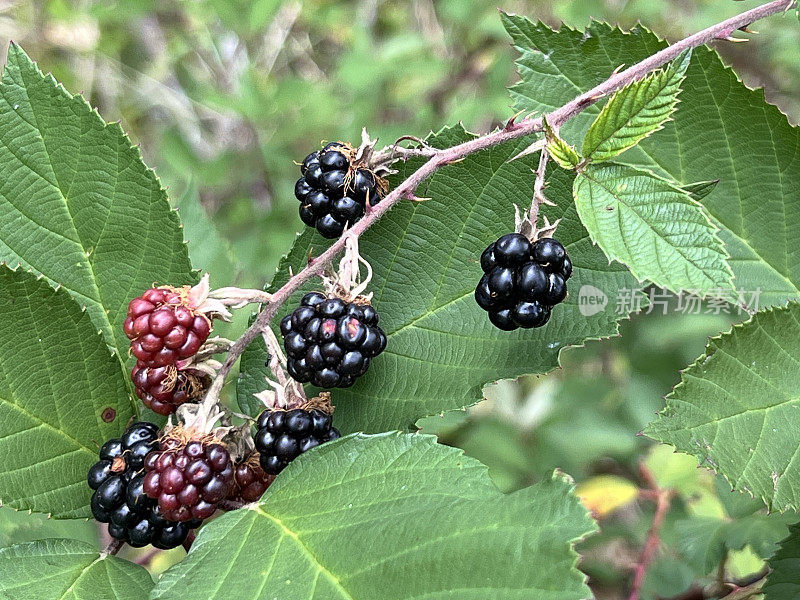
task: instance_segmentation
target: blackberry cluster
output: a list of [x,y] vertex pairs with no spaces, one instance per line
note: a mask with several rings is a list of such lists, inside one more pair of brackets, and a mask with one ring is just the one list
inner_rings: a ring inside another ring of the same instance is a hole
[[303,297],[299,307],[281,321],[280,327],[284,340],[284,347],[288,357],[287,370],[294,379],[302,383],[310,382],[318,388],[350,387],[357,378],[366,372],[371,360],[385,349],[387,341],[386,335],[378,325],[378,314],[370,304],[349,303],[337,298],[328,298],[321,293],[311,292]]
[[210,335],[211,321],[206,315],[197,313],[187,305],[187,296],[184,291],[169,286],[147,289],[142,295],[130,301],[123,327],[125,334],[131,341],[131,353],[138,359],[131,373],[136,394],[148,408],[161,415],[174,413],[178,406],[201,395],[208,384],[208,378],[178,370],[175,363],[193,357]]
[[257,421],[258,430],[254,439],[256,448],[260,454],[260,465],[265,472],[272,475],[277,475],[293,460],[301,454],[320,444],[340,437],[338,430],[332,426],[332,418],[330,414],[315,408],[307,410],[298,408],[290,410],[268,409],[261,413]]
[[147,422],[135,422],[128,427],[121,438],[114,438],[105,442],[99,452],[100,460],[89,469],[87,477],[88,486],[94,491],[90,504],[93,515],[97,521],[108,524],[108,531],[111,537],[135,547],[140,547],[150,544],[160,549],[171,549],[182,544],[192,528],[198,527],[202,522],[194,521],[179,523],[167,520],[155,502],[146,496],[143,489],[145,457],[157,446],[158,426]]
[[146,407],[157,413],[165,416],[174,413],[180,405],[186,402],[197,400],[208,386],[210,382],[207,375],[177,369],[173,364],[162,367],[147,367],[138,362],[131,372],[131,378],[137,395]]
[[148,454],[144,464],[146,474],[143,481],[144,492],[151,498],[157,500],[162,513],[170,520],[180,522],[189,522],[195,519],[204,519],[213,515],[221,501],[229,496],[234,481],[234,470],[228,450],[221,444],[192,440],[184,444],[178,438],[166,437],[161,440],[159,451]]
[[123,327],[125,334],[131,341],[131,352],[143,366],[154,367],[162,367],[193,356],[207,339],[211,329],[211,322],[204,314],[196,314],[187,306],[178,290],[166,286],[146,290],[142,295],[130,301]]
[[310,227],[315,227],[323,237],[331,239],[341,236],[346,225],[351,226],[364,215],[367,202],[373,207],[381,198],[377,177],[371,171],[363,168],[353,168],[349,156],[350,150],[339,143],[333,142],[326,145],[323,149],[311,153],[304,159],[300,167],[302,176],[295,183],[295,196],[301,203],[299,213],[304,223]]
[[565,299],[567,293],[566,282],[572,274],[572,264],[562,244],[551,238],[542,238],[532,243],[524,236],[518,233],[512,233],[503,236],[488,246],[481,256],[481,266],[484,273],[475,291],[475,298],[479,306],[488,312],[490,321],[501,330],[511,331],[519,327],[528,328],[543,326],[549,319],[552,307]]
[[260,459],[258,453],[254,453],[245,458],[235,466],[234,473],[234,483],[233,490],[229,498],[233,500],[244,502],[255,502],[261,497],[274,479],[274,475],[267,474],[262,468],[259,463]]

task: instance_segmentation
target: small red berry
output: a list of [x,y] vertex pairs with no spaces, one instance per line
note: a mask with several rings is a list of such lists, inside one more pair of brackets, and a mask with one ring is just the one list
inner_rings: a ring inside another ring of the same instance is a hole
[[196,311],[196,307],[190,306],[191,301],[188,287],[178,288],[164,286],[146,290],[141,296],[130,301],[123,327],[125,334],[131,341],[131,352],[143,366],[154,367],[163,367],[194,356],[207,339],[211,330],[211,320],[204,314]]
[[195,371],[179,370],[173,365],[169,365],[161,367],[148,367],[138,361],[131,373],[131,378],[136,394],[143,402],[145,406],[157,413],[165,416],[174,413],[180,405],[186,402],[197,400],[207,388],[210,382],[207,375]]
[[226,447],[218,442],[190,438],[185,444],[186,430],[180,430],[162,439],[158,450],[145,460],[144,492],[151,498],[156,499],[166,519],[182,522],[194,519],[205,519],[214,514],[220,501],[229,496],[234,485],[234,470],[230,455]]
[[244,502],[255,502],[262,496],[275,477],[264,472],[259,463],[259,454],[255,452],[245,458],[236,465],[234,475],[234,486],[229,498],[233,500]]

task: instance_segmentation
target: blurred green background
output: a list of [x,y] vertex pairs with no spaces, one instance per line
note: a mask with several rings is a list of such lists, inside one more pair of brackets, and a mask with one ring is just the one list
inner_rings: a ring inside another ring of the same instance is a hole
[[[167,186],[183,218],[195,266],[212,271],[213,285],[259,286],[267,282],[301,226],[291,189],[298,174],[294,163],[324,140],[358,140],[362,126],[386,144],[405,134],[424,136],[428,131],[461,120],[471,131],[486,131],[511,116],[506,86],[514,81],[514,53],[498,19],[498,8],[578,29],[594,18],[630,27],[639,21],[671,41],[757,4],[727,0],[434,0],[336,2],[327,0],[49,1],[0,0],[0,63],[4,61],[8,41],[13,39],[71,91],[81,91],[108,121],[119,120]],[[486,400],[467,411],[424,419],[419,426],[487,463],[497,484],[506,491],[525,486],[556,466],[574,477],[603,530],[582,545],[583,566],[599,599],[623,598],[652,517],[654,504],[636,490],[654,483],[675,491],[656,560],[647,577],[642,598],[671,598],[687,590],[717,598],[720,582],[745,579],[760,570],[792,516],[765,515],[758,503],[737,495],[690,460],[635,435],[662,405],[662,398],[679,379],[679,371],[699,355],[708,335],[718,334],[740,315],[640,315],[623,324],[623,337],[564,352],[561,369],[548,376],[486,386]],[[759,23],[747,44],[719,43],[719,52],[749,86],[761,86],[794,124],[800,121],[800,28],[794,15]],[[91,540],[96,534],[90,523],[59,524],[0,508],[0,546],[41,537],[73,536]],[[180,557],[182,549],[152,559],[150,566],[156,572]]]

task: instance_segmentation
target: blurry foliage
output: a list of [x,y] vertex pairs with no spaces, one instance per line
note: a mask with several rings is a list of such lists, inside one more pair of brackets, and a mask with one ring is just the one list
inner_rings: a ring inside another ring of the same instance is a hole
[[710,314],[684,315],[674,312],[675,303],[623,323],[620,338],[587,343],[587,347],[566,349],[561,355],[562,369],[542,378],[526,378],[516,382],[503,381],[484,387],[485,400],[469,409],[421,419],[417,425],[426,433],[438,433],[443,442],[460,447],[486,464],[496,485],[507,491],[523,488],[556,467],[576,478],[578,494],[600,523],[601,532],[580,545],[581,569],[588,574],[597,598],[622,598],[653,517],[653,500],[633,494],[631,488],[646,489],[652,484],[675,491],[660,537],[662,543],[643,584],[642,598],[671,598],[694,586],[716,585],[718,565],[724,563],[725,580],[743,580],[760,572],[797,514],[768,514],[761,502],[730,490],[722,479],[697,466],[696,460],[636,434],[663,405],[662,397],[679,381],[679,370],[702,352],[707,338],[727,328],[735,316]]
[[[292,191],[297,161],[324,139],[358,140],[362,125],[387,144],[403,134],[422,135],[445,124],[460,121],[473,130],[485,130],[509,117],[509,99],[504,86],[513,81],[512,52],[497,15],[497,8],[579,28],[592,17],[631,26],[638,20],[670,40],[742,10],[741,3],[713,0],[628,0],[561,0],[554,2],[526,0],[366,0],[347,2],[328,0],[198,0],[191,2],[140,0],[80,2],[74,0],[0,1],[0,61],[10,38],[19,42],[69,89],[80,89],[108,120],[119,118],[135,140],[140,141],[147,161],[169,185],[183,190],[190,178],[196,184],[201,200],[237,256],[241,283],[266,283],[301,225]],[[800,116],[798,48],[800,33],[793,18],[760,23],[761,34],[746,44],[722,44],[719,48],[751,85],[765,84],[773,98],[796,120]]]
[[[70,89],[81,89],[106,119],[120,119],[163,180],[182,216],[195,268],[212,270],[212,284],[254,286],[266,283],[301,227],[292,190],[298,173],[295,163],[324,139],[358,140],[362,126],[386,144],[404,134],[420,135],[459,120],[472,130],[485,131],[511,116],[506,86],[514,80],[511,46],[501,27],[496,8],[578,28],[594,18],[630,26],[640,21],[666,39],[676,39],[755,4],[713,0],[493,0],[366,0],[347,2],[328,0],[160,0],[85,1],[69,0],[0,0],[0,64],[9,39],[14,39]],[[690,459],[635,435],[663,405],[662,398],[679,379],[678,371],[702,352],[706,336],[723,331],[736,316],[638,315],[622,326],[622,337],[564,351],[561,369],[548,376],[486,386],[486,400],[467,410],[422,419],[418,426],[484,462],[498,486],[508,491],[524,487],[555,466],[574,476],[603,530],[582,544],[583,564],[598,598],[622,598],[653,514],[652,502],[631,492],[646,486],[642,468],[661,486],[675,490],[656,559],[647,574],[642,598],[673,597],[690,586],[713,584],[720,561],[729,578],[742,578],[760,570],[793,516],[766,515],[759,503],[734,493]],[[721,43],[716,46],[749,86],[761,85],[794,123],[800,120],[800,28],[792,17],[762,22],[748,44]],[[0,546],[36,538],[65,536],[92,540],[96,529],[87,522],[64,523],[0,508]],[[152,570],[161,571],[183,551],[158,556]],[[232,338],[244,325],[242,318],[223,333]]]

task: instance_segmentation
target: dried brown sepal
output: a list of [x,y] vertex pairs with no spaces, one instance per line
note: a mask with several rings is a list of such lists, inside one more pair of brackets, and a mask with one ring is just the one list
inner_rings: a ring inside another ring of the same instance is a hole
[[230,427],[225,434],[221,436],[221,442],[227,449],[233,461],[237,464],[256,450],[251,435],[251,422],[248,421],[237,427]]
[[205,444],[217,443],[223,444],[221,437],[217,431],[213,431],[206,433],[192,427],[185,427],[179,424],[171,427],[166,427],[159,440],[159,446],[162,451],[166,451],[177,450],[186,446],[189,442],[196,441]]
[[376,183],[376,190],[381,201],[389,191],[389,184],[382,176],[382,165],[375,166],[371,162],[372,155],[377,140],[370,140],[365,129],[362,133],[362,144],[357,148],[355,148],[347,142],[337,142],[328,148],[328,150],[336,150],[347,156],[349,167],[344,179],[345,188],[349,187],[356,170],[368,171],[373,177]]
[[267,382],[273,389],[264,390],[254,395],[263,405],[268,410],[273,411],[282,410],[287,411],[302,406],[307,400],[302,385],[292,380],[289,385],[282,385],[267,378]]
[[306,401],[300,408],[307,411],[314,410],[318,410],[332,416],[335,407],[331,403],[331,392],[324,391],[319,393],[319,395]]
[[515,204],[515,232],[522,234],[532,242],[536,241],[543,238],[553,237],[556,229],[560,222],[560,219],[550,223],[547,217],[543,215],[543,226],[537,227],[531,220],[528,212],[522,213]]
[[331,402],[331,392],[323,391],[316,396],[310,399],[306,398],[296,398],[294,402],[290,402],[284,406],[267,407],[272,412],[277,412],[281,411],[286,412],[296,409],[300,409],[308,411],[312,410],[318,410],[327,414],[333,414],[334,408]]
[[[371,305],[371,301],[370,297],[364,295],[360,295],[348,301],[359,306],[364,306]],[[345,300],[345,298],[341,297],[339,298]]]
[[183,376],[179,377],[179,370],[171,365],[166,376],[162,383],[163,390],[167,392],[174,390],[177,385],[178,391],[184,392],[190,400],[195,400],[203,394],[210,384],[211,379],[207,374],[186,370],[180,371]]

